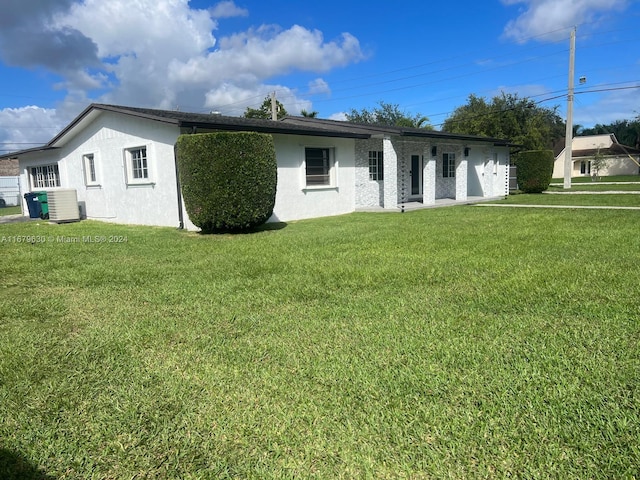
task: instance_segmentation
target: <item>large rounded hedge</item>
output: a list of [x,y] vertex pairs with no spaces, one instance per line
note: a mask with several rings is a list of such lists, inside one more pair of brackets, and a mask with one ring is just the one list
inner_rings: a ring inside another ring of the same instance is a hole
[[273,139],[270,135],[251,132],[220,132],[200,134],[182,135],[177,140],[177,156],[181,187],[186,209],[191,221],[205,233],[220,231],[234,231],[250,229],[266,222],[272,214],[275,202],[277,179],[277,168],[275,150]]
[[515,161],[517,168],[517,181],[519,190],[528,193],[540,193],[548,189],[550,183],[552,178],[554,162],[554,156],[552,150],[534,150],[519,152],[515,157]]

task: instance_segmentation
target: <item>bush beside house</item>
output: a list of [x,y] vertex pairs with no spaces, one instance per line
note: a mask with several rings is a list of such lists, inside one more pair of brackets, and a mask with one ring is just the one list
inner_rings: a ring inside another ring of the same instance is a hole
[[552,176],[554,164],[554,156],[552,150],[532,150],[520,152],[515,156],[515,163],[517,167],[517,182],[519,189],[525,193],[540,193],[548,189]]
[[274,142],[271,135],[251,132],[221,132],[204,134],[182,135],[177,140],[177,156],[182,192],[187,212],[192,222],[204,232],[209,233],[219,231],[236,231],[249,229],[266,222],[272,214],[275,202],[277,179],[277,168]]

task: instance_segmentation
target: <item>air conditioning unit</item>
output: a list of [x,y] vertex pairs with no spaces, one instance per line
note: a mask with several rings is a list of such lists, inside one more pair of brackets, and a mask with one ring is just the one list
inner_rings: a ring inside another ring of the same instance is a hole
[[79,221],[80,219],[80,215],[77,197],[77,193],[75,189],[59,189],[55,190],[47,191],[47,197],[49,213],[49,221],[57,223]]

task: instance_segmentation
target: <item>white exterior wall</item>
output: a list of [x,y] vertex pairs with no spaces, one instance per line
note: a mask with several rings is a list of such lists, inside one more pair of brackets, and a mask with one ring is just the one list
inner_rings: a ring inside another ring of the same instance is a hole
[[[83,213],[86,218],[119,223],[178,227],[179,223],[176,180],[174,162],[174,145],[178,136],[177,127],[156,122],[143,121],[109,112],[104,112],[61,149],[59,167],[63,187],[76,189]],[[149,176],[148,182],[137,184],[128,182],[125,155],[128,148],[146,147]],[[83,157],[88,154],[94,154],[97,180],[97,185],[85,185]]]
[[[287,221],[344,214],[355,211],[355,139],[273,134],[278,166],[278,175],[276,200],[273,214],[269,221]],[[334,185],[326,187],[306,187],[305,154],[305,147],[331,148],[334,154],[333,175]]]

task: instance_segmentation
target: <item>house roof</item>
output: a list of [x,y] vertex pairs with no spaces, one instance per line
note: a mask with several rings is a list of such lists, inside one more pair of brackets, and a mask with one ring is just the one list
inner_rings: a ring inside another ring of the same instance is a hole
[[[574,160],[586,157],[592,157],[599,153],[604,156],[613,156],[640,155],[640,149],[620,144],[617,140],[614,134],[603,134],[599,135],[574,137],[572,144],[572,157]],[[554,151],[556,159],[564,157],[565,148],[564,147],[558,151]],[[561,144],[564,146],[564,139]]]
[[458,140],[470,142],[478,142],[491,143],[504,146],[511,145],[510,141],[505,139],[463,134],[454,134],[440,131],[417,128],[393,126],[369,124],[360,124],[343,121],[291,116],[288,116],[281,120],[282,122],[293,125],[308,125],[323,129],[339,129],[355,133],[365,133],[370,137],[378,135],[395,135],[399,136],[427,138],[443,140]]
[[63,145],[103,112],[110,112],[173,125],[183,129],[199,130],[252,131],[264,133],[299,134],[297,135],[366,139],[383,135],[390,135],[458,141],[490,143],[502,146],[510,145],[509,140],[469,135],[453,134],[431,130],[401,127],[358,124],[349,122],[290,116],[278,121],[225,116],[212,113],[193,113],[170,110],[164,110],[94,103],[90,105],[48,143],[43,146],[0,155],[0,159],[30,153],[44,151],[57,148]]

